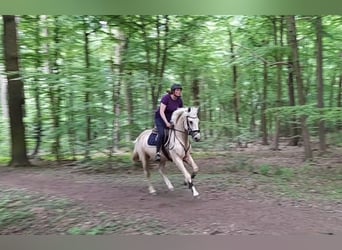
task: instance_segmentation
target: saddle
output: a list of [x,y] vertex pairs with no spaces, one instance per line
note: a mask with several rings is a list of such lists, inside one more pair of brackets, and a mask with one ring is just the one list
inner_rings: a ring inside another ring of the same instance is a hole
[[[156,143],[158,135],[158,131],[156,127],[155,126],[152,130],[152,131],[148,138],[148,145],[155,146],[156,146]],[[164,134],[163,142],[162,146],[164,147],[166,145],[163,145],[167,142],[168,138],[168,129],[165,129]]]
[[[152,130],[152,131],[148,138],[148,145],[152,146],[156,146],[157,139],[158,135],[158,131],[156,127],[155,126]],[[165,129],[164,134],[163,142],[162,144],[162,148],[161,148],[164,155],[171,161],[172,161],[170,157],[167,149],[166,148],[166,144],[168,140],[168,134],[169,129]]]

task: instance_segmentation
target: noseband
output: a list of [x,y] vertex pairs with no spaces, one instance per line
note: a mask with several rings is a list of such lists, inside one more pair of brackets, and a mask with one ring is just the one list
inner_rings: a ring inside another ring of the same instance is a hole
[[[188,121],[189,116],[187,116],[187,122],[188,130],[188,134],[192,136],[193,138],[196,133],[200,133],[200,132],[199,128],[198,130],[192,130],[189,123],[189,119]],[[191,118],[192,118],[196,119],[197,117],[189,117]]]

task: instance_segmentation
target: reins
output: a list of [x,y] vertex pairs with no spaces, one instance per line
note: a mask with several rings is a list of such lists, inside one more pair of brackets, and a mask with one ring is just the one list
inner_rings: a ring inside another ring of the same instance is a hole
[[[169,136],[168,141],[167,140],[166,144],[168,147],[171,139],[171,133],[174,132],[174,143],[172,148],[169,147],[169,150],[174,148],[176,139],[177,139],[183,148],[185,152],[186,155],[191,146],[189,139],[188,138],[188,143],[189,141],[187,148],[185,145],[182,141],[182,140],[178,138],[177,133],[176,135],[175,131],[186,134],[191,135],[193,133],[198,131],[199,133],[199,130],[193,131],[191,129],[185,130],[180,130],[173,127],[169,129],[171,130],[171,132]],[[186,121],[187,121],[188,128],[190,128],[188,121],[188,117],[186,117]]]
[[[177,131],[183,133],[187,133],[187,131],[184,131],[173,128],[170,128],[171,132],[167,141],[165,144],[167,147],[168,145],[169,150],[171,150],[175,147],[175,143],[176,139],[177,139],[183,148],[185,152],[186,155],[189,150],[191,145],[189,140],[188,139],[189,143],[188,147],[185,146],[185,144],[183,144],[181,139],[178,138],[176,133],[174,132]],[[173,132],[175,133],[174,138],[174,142],[172,147],[169,147],[169,145],[171,138],[171,133]]]

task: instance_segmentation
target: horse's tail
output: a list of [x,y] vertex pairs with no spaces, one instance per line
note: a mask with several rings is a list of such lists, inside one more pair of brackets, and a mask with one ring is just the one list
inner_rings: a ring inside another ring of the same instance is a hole
[[136,144],[140,137],[139,135],[139,137],[135,139],[133,143],[135,144],[132,156],[132,161],[135,162],[139,161],[139,155],[136,148]]

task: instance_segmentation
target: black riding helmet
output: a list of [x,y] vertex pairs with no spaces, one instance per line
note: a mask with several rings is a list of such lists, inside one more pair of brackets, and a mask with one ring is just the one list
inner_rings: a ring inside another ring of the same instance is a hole
[[182,91],[182,85],[180,84],[173,84],[171,87],[171,93],[172,93],[177,89],[181,89]]

